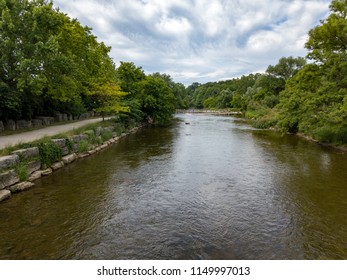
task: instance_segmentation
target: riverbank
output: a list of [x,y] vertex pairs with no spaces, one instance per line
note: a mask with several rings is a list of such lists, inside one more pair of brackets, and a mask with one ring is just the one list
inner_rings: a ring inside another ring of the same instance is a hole
[[128,135],[137,131],[147,124],[143,124],[126,130],[120,129],[117,125],[106,127],[97,126],[93,129],[87,130],[79,134],[73,135],[63,138],[43,139],[36,143],[28,144],[29,148],[24,148],[12,151],[9,155],[1,156],[0,159],[0,202],[10,198],[13,194],[30,189],[35,186],[34,182],[44,176],[47,176],[60,169],[76,161],[93,155],[105,149],[109,146],[119,141]]
[[184,113],[191,114],[204,114],[223,115],[242,115],[242,112],[238,111],[232,111],[227,109],[223,110],[214,110],[196,109],[178,109],[177,108],[176,113],[186,114]]

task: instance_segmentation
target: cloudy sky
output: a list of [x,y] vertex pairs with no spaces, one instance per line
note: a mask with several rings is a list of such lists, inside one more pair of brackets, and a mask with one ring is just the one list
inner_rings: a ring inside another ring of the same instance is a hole
[[175,81],[188,85],[194,82],[206,83],[204,82],[224,80],[258,72],[264,72],[269,64],[275,65],[282,56],[306,56],[304,45],[307,39],[307,32],[328,15],[330,0],[97,0],[54,0],[55,6],[73,18],[77,18],[82,24],[93,28],[93,33],[107,45],[112,47],[111,55],[118,66],[120,61],[133,62],[138,66],[142,67],[147,74],[158,72],[169,74]]

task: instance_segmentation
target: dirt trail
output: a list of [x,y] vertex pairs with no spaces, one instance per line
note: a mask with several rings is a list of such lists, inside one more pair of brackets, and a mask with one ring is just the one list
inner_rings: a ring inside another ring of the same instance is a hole
[[59,125],[50,126],[45,128],[35,130],[6,136],[0,136],[0,150],[6,147],[15,145],[21,143],[25,143],[34,141],[42,138],[46,136],[52,136],[61,133],[67,132],[83,126],[85,125],[102,121],[102,118],[97,118],[93,119],[89,119],[71,123]]

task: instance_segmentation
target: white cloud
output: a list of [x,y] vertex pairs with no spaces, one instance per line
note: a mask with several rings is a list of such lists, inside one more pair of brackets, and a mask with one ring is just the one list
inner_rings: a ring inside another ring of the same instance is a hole
[[327,16],[330,0],[221,0],[75,0],[69,1],[55,0],[54,4],[74,18],[78,18],[80,22],[93,28],[94,34],[112,48],[111,54],[117,64],[121,61],[131,61],[140,66],[148,73],[157,71],[169,74],[179,82],[187,84],[197,81],[204,82],[234,77],[265,70],[269,64],[275,64],[281,56],[303,56],[307,53],[304,47],[308,31]]

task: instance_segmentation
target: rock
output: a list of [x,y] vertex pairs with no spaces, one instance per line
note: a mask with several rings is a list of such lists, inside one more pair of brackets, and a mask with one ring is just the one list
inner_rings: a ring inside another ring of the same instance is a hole
[[16,123],[16,129],[21,129],[30,128],[32,125],[31,121],[22,120],[18,120]]
[[28,181],[20,183],[19,183],[10,187],[9,190],[13,193],[26,190],[34,186],[35,184],[31,182],[26,182]]
[[66,140],[64,139],[52,139],[51,141],[55,144],[62,148],[66,147]]
[[39,148],[37,147],[32,147],[34,148],[23,149],[12,152],[12,154],[20,156],[19,157],[19,158],[27,160],[32,158],[39,157]]
[[90,156],[90,154],[88,153],[80,153],[79,155],[78,153],[78,158],[85,158]]
[[54,118],[52,117],[47,117],[39,116],[41,117],[36,117],[36,119],[42,120],[43,125],[49,125],[53,123],[54,122]]
[[54,163],[51,167],[53,171],[60,169],[63,167],[64,167],[64,163],[65,162],[62,161]]
[[102,149],[104,149],[109,146],[106,144],[104,144],[99,147]]
[[39,177],[40,179],[42,175],[42,171],[37,171],[33,173],[32,173],[28,180],[30,182],[32,182],[39,179]]
[[75,135],[71,137],[71,140],[76,143],[78,143],[83,140],[87,140],[88,139],[88,135],[82,134],[80,135]]
[[89,136],[91,136],[95,135],[95,132],[93,130],[88,130],[83,133]]
[[14,170],[10,170],[6,172],[0,174],[0,190],[6,188],[19,182],[20,180],[15,171]]
[[43,125],[43,121],[39,119],[33,119],[32,122],[32,126],[34,127],[38,127]]
[[10,156],[6,156],[0,157],[0,170],[3,169],[7,169],[12,167],[18,164],[19,162],[19,156],[17,155],[8,155]]
[[6,126],[6,129],[10,130],[14,130],[12,131],[16,130],[16,124],[14,120],[8,120],[6,123],[5,128]]
[[37,161],[33,161],[28,163],[27,166],[28,173],[29,175],[39,170],[40,170],[41,166],[41,161],[39,160]]
[[89,155],[95,154],[97,151],[94,149],[87,152]]
[[74,153],[75,154],[68,155],[62,158],[63,163],[65,164],[69,164],[76,160],[77,159],[77,155]]
[[63,147],[65,148],[61,148],[62,156],[65,156],[69,154],[69,148],[67,147]]
[[50,168],[47,169],[41,171],[41,173],[42,176],[47,176],[51,174],[52,174],[53,170]]
[[95,134],[96,136],[100,136],[102,131],[102,128],[101,127],[97,127],[95,130]]
[[11,194],[11,191],[7,190],[1,190],[0,193],[0,201],[6,200],[6,199],[10,198]]
[[61,122],[65,120],[65,115],[66,115],[66,117],[67,119],[67,115],[66,114],[63,114],[57,113],[59,114],[56,114],[54,118],[56,120],[54,121]]
[[3,123],[4,122],[0,121],[0,132],[4,131],[5,128]]

